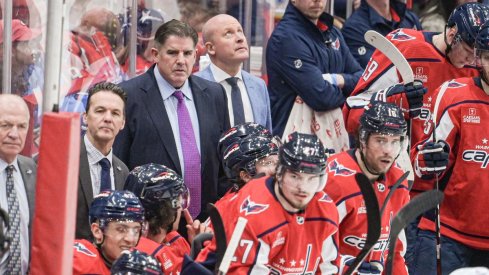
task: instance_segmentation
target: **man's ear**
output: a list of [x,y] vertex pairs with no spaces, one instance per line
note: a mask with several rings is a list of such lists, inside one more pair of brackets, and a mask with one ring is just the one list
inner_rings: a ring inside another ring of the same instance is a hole
[[216,53],[215,46],[210,42],[206,42],[205,45],[207,52],[210,55],[215,55]]
[[103,233],[101,228],[100,228],[98,223],[92,223],[91,226],[91,231],[93,236],[96,243],[101,243],[103,239]]
[[250,181],[252,178],[249,174],[249,173],[243,170],[241,170],[239,174],[239,176],[241,179],[242,180],[246,183]]
[[153,62],[157,63],[158,61],[159,52],[158,49],[157,49],[153,47],[152,49],[151,47],[151,55],[153,59]]
[[84,112],[82,116],[83,122],[86,126],[87,124],[87,112]]
[[447,27],[446,31],[447,43],[451,45],[457,33],[457,29],[456,25],[452,27]]

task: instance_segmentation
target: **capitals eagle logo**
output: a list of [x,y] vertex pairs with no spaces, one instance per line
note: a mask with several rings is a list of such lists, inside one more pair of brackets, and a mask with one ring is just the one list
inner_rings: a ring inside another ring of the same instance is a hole
[[250,196],[248,196],[242,203],[240,207],[240,213],[245,212],[245,216],[247,216],[249,214],[257,214],[262,212],[266,210],[269,206],[268,204],[261,204],[251,201]]
[[329,169],[330,171],[334,171],[334,175],[345,176],[350,176],[356,173],[355,172],[355,171],[349,169],[338,163],[337,160],[332,160],[334,161],[329,164]]

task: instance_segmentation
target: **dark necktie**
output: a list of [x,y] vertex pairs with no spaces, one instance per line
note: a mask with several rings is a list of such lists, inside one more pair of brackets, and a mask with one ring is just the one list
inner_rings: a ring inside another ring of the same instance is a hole
[[238,78],[236,77],[231,77],[226,79],[227,83],[230,84],[231,88],[231,98],[233,110],[234,120],[234,125],[242,124],[245,123],[245,119],[244,110],[241,94],[240,90],[237,84]]
[[102,169],[101,168],[100,188],[100,192],[112,189],[110,173],[110,161],[106,158],[104,158],[100,160],[99,163]]
[[186,106],[184,96],[181,91],[175,91],[173,95],[178,99],[177,111],[179,130],[181,144],[184,163],[184,181],[189,190],[190,194],[191,202],[189,206],[189,212],[193,218],[197,217],[201,209],[201,175],[200,166],[201,160],[197,145],[190,115]]
[[6,274],[21,274],[21,253],[20,234],[21,236],[20,227],[20,219],[19,204],[15,188],[14,187],[14,177],[13,179],[14,165],[10,165],[6,168],[7,182],[6,180],[7,200],[8,205],[9,225],[9,229],[8,234],[11,240],[10,247],[10,252],[7,266],[7,270]]

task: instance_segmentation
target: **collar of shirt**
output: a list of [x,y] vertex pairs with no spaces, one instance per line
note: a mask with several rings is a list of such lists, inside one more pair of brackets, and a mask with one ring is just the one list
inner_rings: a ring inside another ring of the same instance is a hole
[[166,81],[160,73],[157,66],[155,66],[154,73],[157,84],[160,91],[160,93],[164,101],[171,97],[176,90],[180,90],[184,94],[186,98],[192,101],[193,101],[193,96],[190,87],[188,79],[187,79],[182,87],[178,88],[173,87],[173,86]]
[[242,77],[241,68],[235,76],[232,76],[227,73],[220,68],[215,65],[216,64],[211,63],[210,66],[211,71],[216,82],[220,83],[224,81],[228,78],[232,77],[236,77],[242,81],[243,81]]
[[13,165],[15,169],[15,171],[20,171],[18,166],[17,157],[16,157],[12,163],[8,163],[2,159],[0,159],[0,173],[5,171],[6,167],[9,165]]
[[98,164],[99,161],[104,158],[107,158],[112,166],[112,150],[110,150],[109,155],[105,156],[97,149],[95,147],[89,140],[87,136],[85,134],[84,138],[84,142],[87,150],[87,155],[88,161],[90,165]]
[[406,6],[405,4],[400,2],[401,1],[390,1],[390,10],[392,17],[392,21],[390,21],[381,16],[381,15],[365,1],[362,1],[361,7],[360,8],[366,9],[368,12],[370,21],[372,26],[379,24],[387,24],[387,22],[394,25],[401,22],[406,12]]

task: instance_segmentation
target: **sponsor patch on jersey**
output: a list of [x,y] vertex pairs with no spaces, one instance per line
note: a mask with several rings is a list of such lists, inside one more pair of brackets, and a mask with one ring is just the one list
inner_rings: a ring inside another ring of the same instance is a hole
[[302,63],[301,59],[298,59],[294,61],[294,65],[296,69],[298,69],[302,67]]
[[419,67],[415,67],[414,72],[414,78],[423,82],[424,83],[428,82],[429,67],[417,66]]
[[469,108],[467,108],[463,110],[462,122],[465,123],[479,124],[481,123],[481,119],[478,113],[478,109],[473,107]]
[[362,46],[357,49],[359,55],[364,55],[366,54],[366,50],[365,46]]
[[416,39],[415,37],[407,34],[402,30],[404,29],[399,29],[395,31],[394,31],[387,35],[391,37],[391,40],[400,41],[407,41]]
[[268,204],[259,204],[252,201],[251,200],[249,195],[242,203],[240,209],[240,213],[245,212],[245,216],[247,216],[249,214],[257,214],[262,212],[266,210],[269,206]]
[[277,235],[275,240],[272,245],[272,248],[276,247],[285,243],[285,236],[284,238],[283,233],[284,232],[280,231],[279,232]]
[[79,252],[88,256],[92,257],[96,257],[97,255],[91,251],[85,246],[81,243],[77,242],[74,243],[74,248]]
[[334,175],[345,176],[350,176],[356,173],[355,172],[355,171],[349,169],[338,163],[337,160],[332,160],[334,161],[329,164],[329,169],[330,171],[334,171]]

